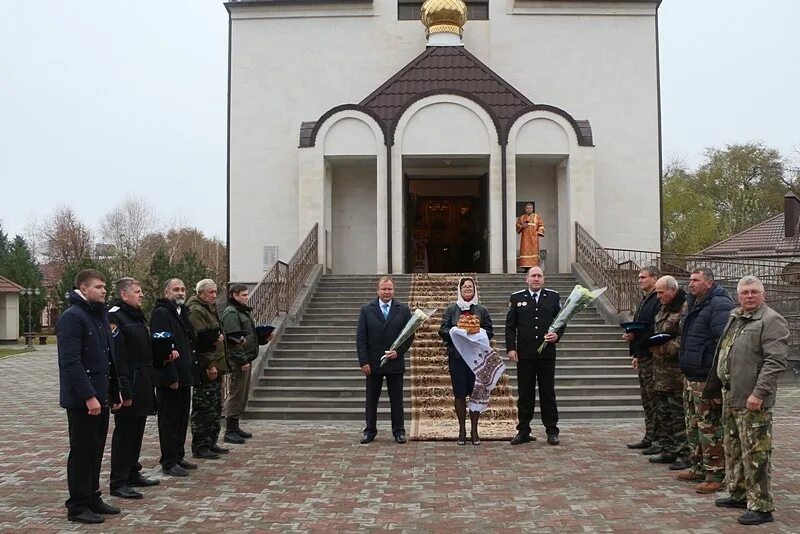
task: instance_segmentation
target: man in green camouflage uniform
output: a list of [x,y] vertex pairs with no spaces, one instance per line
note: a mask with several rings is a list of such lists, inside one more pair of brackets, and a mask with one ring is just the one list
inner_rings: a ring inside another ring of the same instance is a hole
[[739,281],[737,291],[740,307],[732,312],[715,355],[714,368],[707,384],[705,395],[711,396],[721,389],[723,398],[724,446],[729,497],[715,500],[715,505],[722,507],[748,509],[738,520],[741,524],[754,525],[773,521],[773,497],[770,490],[771,453],[772,449],[772,408],[774,404],[779,376],[786,368],[789,332],[785,319],[765,304],[764,286],[755,276],[746,276]]
[[223,329],[216,307],[217,287],[213,280],[205,279],[197,283],[196,294],[186,302],[191,313],[189,318],[198,336],[198,361],[200,365],[202,382],[193,388],[191,420],[193,457],[211,459],[219,458],[219,454],[230,452],[226,449],[218,446],[217,442],[221,428],[220,421],[222,410],[221,383],[223,375],[230,372]]
[[657,397],[656,412],[656,438],[661,449],[660,455],[650,458],[651,463],[671,464],[681,457],[688,455],[685,418],[682,396],[684,377],[678,364],[678,350],[680,342],[680,319],[686,308],[686,294],[679,286],[675,278],[670,275],[659,278],[654,288],[661,306],[655,318],[654,333],[672,335],[670,340],[663,344],[649,347],[652,353],[654,385]]

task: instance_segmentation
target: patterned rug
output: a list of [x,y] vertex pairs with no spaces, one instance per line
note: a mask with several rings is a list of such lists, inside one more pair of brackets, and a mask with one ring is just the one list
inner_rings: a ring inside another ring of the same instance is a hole
[[[457,440],[458,426],[453,404],[453,397],[445,347],[438,333],[444,308],[455,301],[458,280],[465,275],[475,278],[480,298],[479,278],[475,274],[466,273],[462,274],[413,274],[409,302],[412,311],[416,308],[437,308],[435,314],[417,331],[415,340],[410,350],[410,364],[412,415],[410,438],[416,440]],[[479,425],[479,432],[482,440],[508,440],[516,434],[516,402],[512,394],[508,374],[503,374],[493,391],[489,408],[482,414]],[[493,317],[493,322],[504,321],[504,317]],[[466,426],[469,432],[469,418]]]

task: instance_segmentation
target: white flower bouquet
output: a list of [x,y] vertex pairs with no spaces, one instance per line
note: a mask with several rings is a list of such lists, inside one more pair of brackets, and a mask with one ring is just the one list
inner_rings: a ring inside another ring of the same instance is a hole
[[[412,336],[433,314],[436,310],[436,308],[423,310],[419,309],[415,309],[411,317],[396,339],[392,344],[387,352],[390,352],[395,350]],[[388,356],[385,354],[381,357],[380,364],[381,368],[389,359]]]
[[[566,325],[571,319],[595,300],[599,296],[606,291],[607,286],[593,291],[576,284],[564,304],[560,312],[548,329],[548,333],[553,333]],[[539,347],[537,352],[540,354],[547,344],[546,340]]]

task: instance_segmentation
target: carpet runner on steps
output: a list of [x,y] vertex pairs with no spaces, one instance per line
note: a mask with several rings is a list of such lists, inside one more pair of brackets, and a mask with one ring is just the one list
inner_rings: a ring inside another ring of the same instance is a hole
[[[454,410],[451,383],[445,346],[438,334],[444,309],[456,301],[458,280],[465,275],[475,279],[480,299],[480,277],[473,273],[458,274],[412,274],[409,306],[413,309],[437,308],[437,312],[419,329],[409,352],[411,392],[411,411],[410,438],[416,440],[455,440],[458,433],[458,425]],[[517,415],[515,399],[512,394],[508,373],[501,377],[492,393],[492,398],[488,408],[481,416],[479,428],[481,440],[505,440],[515,436]],[[492,317],[493,324],[504,324],[504,317]]]

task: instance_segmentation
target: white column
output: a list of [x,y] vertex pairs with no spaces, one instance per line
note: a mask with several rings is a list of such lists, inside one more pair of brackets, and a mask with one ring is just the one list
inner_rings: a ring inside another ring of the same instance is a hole
[[387,209],[388,205],[387,198],[388,191],[387,180],[387,171],[388,167],[387,162],[386,147],[382,145],[378,147],[376,171],[376,228],[377,232],[376,247],[376,274],[388,273],[388,239],[389,231],[387,219]]
[[323,217],[326,203],[325,194],[325,164],[321,148],[314,147],[299,149],[298,204],[298,246],[305,237],[314,224],[319,224],[318,243],[318,255],[320,263],[325,263],[325,235],[324,231],[325,223]]
[[568,163],[569,201],[570,220],[569,229],[569,265],[575,261],[576,255],[575,243],[576,235],[574,222],[578,221],[588,232],[595,234],[595,169],[594,154],[591,147],[578,147],[569,158]]
[[516,165],[516,155],[509,144],[506,149],[507,153],[506,166],[507,200],[506,208],[507,214],[507,223],[506,237],[507,249],[506,266],[509,273],[516,273],[517,247],[517,236],[515,227],[517,194]]
[[[392,273],[404,273],[404,230],[403,226],[404,208],[403,173],[402,156],[399,145],[394,146],[392,152],[392,180],[391,191],[392,197],[391,202],[392,208],[391,227],[389,230],[392,236]],[[386,211],[384,211],[383,218],[386,219]]]

